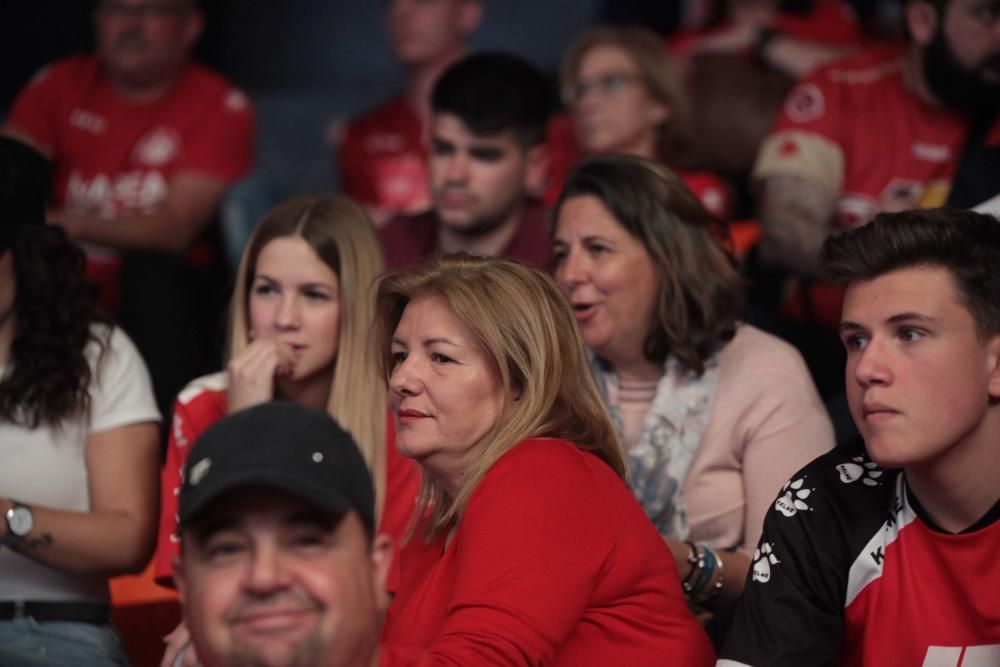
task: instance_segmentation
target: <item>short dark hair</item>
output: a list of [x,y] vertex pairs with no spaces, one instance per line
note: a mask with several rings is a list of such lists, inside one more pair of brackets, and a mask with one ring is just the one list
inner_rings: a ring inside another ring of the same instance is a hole
[[1000,224],[996,217],[967,210],[950,208],[906,210],[899,213],[880,213],[867,225],[829,238],[824,244],[821,253],[821,265],[827,277],[844,284],[870,280],[900,269],[918,266],[935,266],[947,269],[955,279],[961,301],[974,318],[979,336],[984,339],[1000,334]]
[[516,139],[525,149],[530,148],[544,141],[547,123],[554,105],[554,88],[544,74],[530,63],[513,55],[497,52],[487,52],[466,57],[450,67],[436,83],[432,96],[432,109],[434,113],[446,113],[455,115],[476,135],[490,136],[509,130],[513,131]]
[[678,175],[658,162],[627,155],[610,155],[589,160],[571,172],[552,214],[555,222],[564,203],[572,197],[592,196],[598,199],[630,235],[641,242],[656,269],[659,280],[654,318],[643,346],[646,360],[662,364],[672,354],[689,371],[701,375],[706,363],[724,343],[732,339],[745,309],[745,283],[728,248],[729,232],[727,225],[707,211]]

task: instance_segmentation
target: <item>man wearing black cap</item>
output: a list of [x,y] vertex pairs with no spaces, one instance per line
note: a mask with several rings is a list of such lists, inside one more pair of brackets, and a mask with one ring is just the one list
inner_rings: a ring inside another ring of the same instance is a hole
[[374,494],[368,470],[351,437],[325,414],[292,403],[272,402],[233,414],[209,428],[198,441],[186,465],[179,503],[179,523],[182,540],[181,556],[174,563],[175,577],[195,650],[203,667],[265,666],[270,667],[362,667],[379,664],[379,629],[388,601],[384,586],[391,558],[391,544],[387,537],[374,535]]

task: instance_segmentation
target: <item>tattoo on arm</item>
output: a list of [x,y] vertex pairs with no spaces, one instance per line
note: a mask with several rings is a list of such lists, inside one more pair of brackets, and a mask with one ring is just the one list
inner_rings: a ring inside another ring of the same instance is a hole
[[36,551],[41,547],[52,545],[54,543],[54,539],[51,534],[47,532],[43,532],[40,536],[28,539],[24,542],[24,547],[26,551]]
[[796,274],[808,276],[815,275],[818,268],[818,254],[823,242],[830,232],[835,206],[835,193],[831,193],[825,185],[798,175],[783,174],[768,177],[764,180],[760,219],[762,230],[760,249],[761,260],[767,266],[786,270]]

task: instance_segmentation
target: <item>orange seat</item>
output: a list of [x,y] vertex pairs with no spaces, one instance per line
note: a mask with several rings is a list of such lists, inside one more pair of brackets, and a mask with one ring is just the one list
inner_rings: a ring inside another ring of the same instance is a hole
[[733,221],[729,223],[730,232],[733,246],[733,251],[738,259],[744,259],[760,238],[761,230],[759,223],[756,219],[749,219],[745,220]]
[[125,649],[134,667],[157,667],[162,657],[164,646],[162,638],[179,624],[181,616],[180,605],[176,591],[158,585],[154,582],[152,562],[140,575],[114,577],[110,581],[113,621],[122,636]]

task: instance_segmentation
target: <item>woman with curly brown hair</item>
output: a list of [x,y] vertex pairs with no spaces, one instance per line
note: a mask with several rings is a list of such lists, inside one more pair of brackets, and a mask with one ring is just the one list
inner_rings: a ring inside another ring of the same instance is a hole
[[96,294],[85,281],[83,252],[68,241],[63,231],[40,223],[41,213],[19,205],[23,192],[10,192],[10,180],[38,167],[40,158],[11,140],[2,140],[0,155],[4,193],[0,207],[0,509],[0,664],[35,665],[122,665],[128,663],[109,618],[107,577],[142,570],[154,547],[158,482],[157,414],[147,370],[131,342],[120,330],[101,321],[95,312]]

